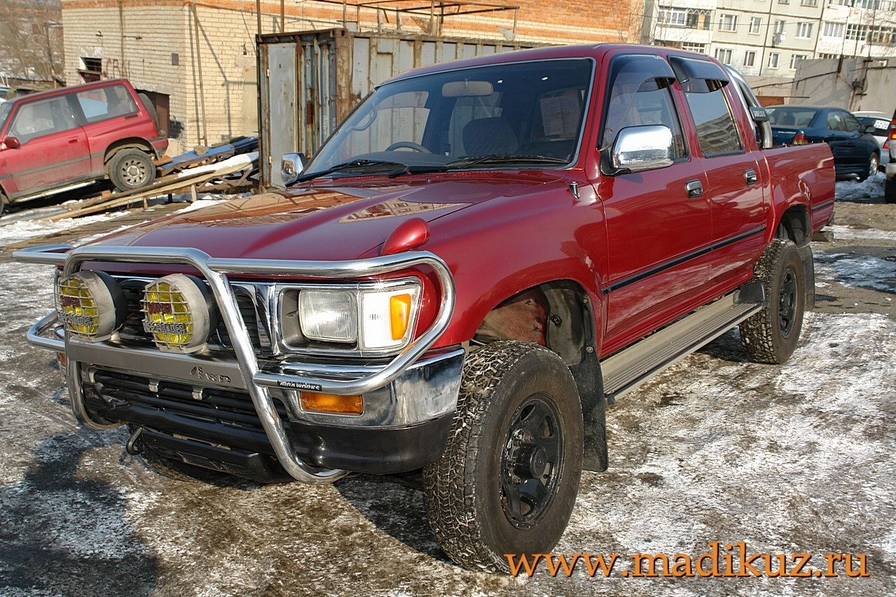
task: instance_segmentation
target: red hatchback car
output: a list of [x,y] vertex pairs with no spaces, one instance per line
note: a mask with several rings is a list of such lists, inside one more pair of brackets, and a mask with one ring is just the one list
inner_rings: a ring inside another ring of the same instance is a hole
[[86,185],[107,177],[119,191],[133,190],[150,184],[155,179],[156,169],[154,160],[164,154],[168,144],[156,121],[155,113],[147,98],[141,98],[127,80],[109,80],[23,96],[0,104],[0,212],[8,204],[45,196]]

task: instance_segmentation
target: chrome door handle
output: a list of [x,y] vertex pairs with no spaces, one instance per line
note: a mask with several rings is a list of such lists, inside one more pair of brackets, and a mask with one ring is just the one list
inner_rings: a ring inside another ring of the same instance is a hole
[[750,185],[756,184],[758,180],[757,172],[753,169],[748,169],[744,171],[744,179],[747,184]]
[[697,180],[693,180],[686,183],[686,190],[688,198],[697,198],[702,196],[703,192],[703,187],[701,181]]

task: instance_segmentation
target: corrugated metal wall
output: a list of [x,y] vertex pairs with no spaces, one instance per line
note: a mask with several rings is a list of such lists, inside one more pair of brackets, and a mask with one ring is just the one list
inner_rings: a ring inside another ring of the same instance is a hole
[[532,46],[494,40],[450,39],[390,34],[357,33],[339,29],[323,31],[262,35],[258,39],[260,102],[260,139],[262,186],[282,184],[279,172],[280,156],[286,153],[299,151],[312,155],[332,132],[338,122],[379,83],[399,73],[418,67],[453,60],[520,49]]

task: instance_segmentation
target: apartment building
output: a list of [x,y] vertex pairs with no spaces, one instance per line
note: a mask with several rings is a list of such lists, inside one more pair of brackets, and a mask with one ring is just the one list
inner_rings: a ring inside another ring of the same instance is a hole
[[684,48],[712,55],[744,73],[760,95],[784,101],[788,99],[791,85],[801,62],[809,59],[851,57],[878,59],[896,57],[896,0],[656,0],[646,5],[645,31],[642,39],[650,43]]

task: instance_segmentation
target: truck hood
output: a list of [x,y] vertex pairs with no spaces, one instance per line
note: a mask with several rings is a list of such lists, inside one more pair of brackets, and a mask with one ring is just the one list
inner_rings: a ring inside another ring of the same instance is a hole
[[421,179],[400,183],[364,181],[364,186],[325,186],[292,191],[270,192],[227,202],[197,210],[184,212],[121,231],[94,241],[91,245],[197,248],[214,257],[260,259],[343,260],[374,256],[392,231],[401,223],[411,218],[419,218],[431,222],[498,197],[517,194],[532,186],[545,184],[546,175],[531,177],[492,173],[484,180],[481,171],[475,178],[463,173],[439,179]]

